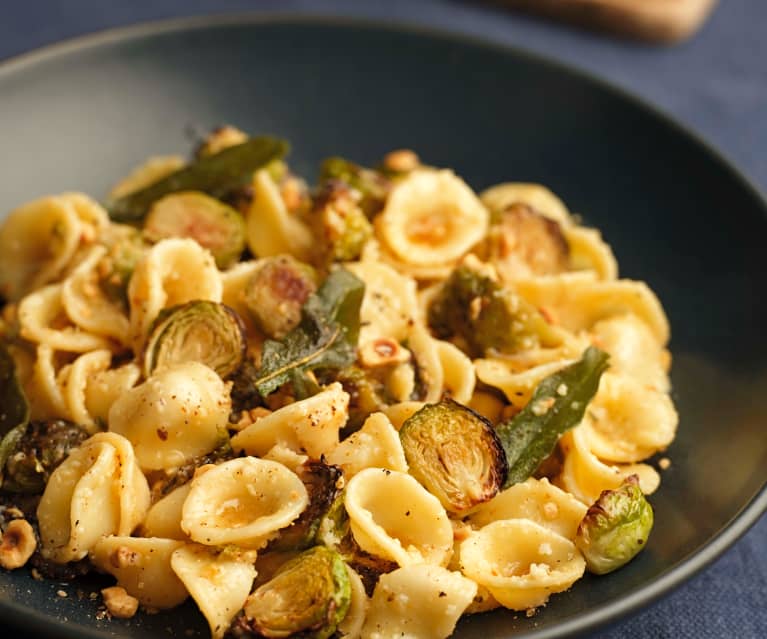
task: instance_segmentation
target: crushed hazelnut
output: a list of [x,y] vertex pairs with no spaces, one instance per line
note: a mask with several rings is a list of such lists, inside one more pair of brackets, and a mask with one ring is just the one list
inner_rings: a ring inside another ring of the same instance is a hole
[[134,616],[138,609],[139,600],[128,594],[124,588],[119,586],[113,586],[101,590],[102,597],[108,611],[113,617],[122,618],[130,618]]
[[386,169],[395,172],[408,172],[420,167],[420,160],[417,154],[413,151],[409,149],[398,149],[390,152],[385,155],[383,159],[383,164]]
[[378,338],[365,343],[361,346],[359,354],[360,360],[363,366],[371,367],[375,367],[408,362],[411,358],[411,354],[409,350],[403,347],[395,340],[391,338]]
[[24,519],[17,519],[10,522],[7,526],[2,536],[2,542],[0,545],[0,566],[8,570],[10,570],[24,566],[37,547],[37,543],[33,529],[29,522]]

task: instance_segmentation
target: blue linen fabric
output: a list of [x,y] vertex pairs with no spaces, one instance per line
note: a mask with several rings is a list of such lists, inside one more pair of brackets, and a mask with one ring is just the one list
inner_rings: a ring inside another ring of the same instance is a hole
[[[449,0],[391,0],[384,2],[353,0],[137,0],[122,3],[99,0],[27,0],[20,4],[4,0],[0,4],[0,60],[46,44],[106,28],[171,17],[245,11],[290,12],[355,16],[413,22],[478,36],[501,43],[525,48],[593,72],[658,106],[716,147],[765,193],[767,189],[767,2],[763,0],[723,0],[702,30],[692,40],[673,47],[656,47],[600,36],[514,14],[480,2]],[[755,639],[767,637],[767,515],[710,567],[651,607],[590,636],[605,639],[721,638]]]

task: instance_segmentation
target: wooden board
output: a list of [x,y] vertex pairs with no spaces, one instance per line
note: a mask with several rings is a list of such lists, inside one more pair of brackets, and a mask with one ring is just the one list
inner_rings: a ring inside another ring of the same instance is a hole
[[509,7],[547,16],[588,27],[610,32],[620,35],[654,42],[673,43],[689,37],[700,27],[715,5],[717,0],[499,0],[499,3]]

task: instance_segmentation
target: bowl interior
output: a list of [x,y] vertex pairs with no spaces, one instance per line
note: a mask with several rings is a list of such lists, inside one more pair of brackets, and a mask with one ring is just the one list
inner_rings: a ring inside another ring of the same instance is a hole
[[[767,480],[767,345],[762,328],[767,324],[767,266],[761,250],[767,227],[764,203],[734,171],[681,129],[635,101],[580,74],[521,53],[446,36],[372,25],[308,21],[240,21],[184,29],[164,28],[94,39],[0,67],[1,212],[40,195],[80,189],[99,197],[130,168],[149,155],[182,152],[190,147],[189,132],[231,122],[248,131],[279,134],[293,142],[292,163],[298,172],[312,178],[321,159],[333,153],[369,163],[394,147],[414,148],[426,162],[453,168],[477,189],[505,180],[542,182],[551,188],[589,224],[599,227],[617,255],[623,277],[645,279],[661,299],[671,319],[674,398],[682,415],[678,437],[667,454],[673,462],[653,500],[657,521],[647,549],[626,568],[605,578],[586,578],[567,593],[555,597],[532,619],[502,611],[461,621],[460,637],[552,636],[584,627],[647,600],[714,555],[709,544],[755,499]],[[24,572],[0,574],[0,615],[38,635],[167,637],[169,632],[206,636],[208,629],[192,608],[124,621],[95,619],[96,605],[87,599],[92,583],[66,586],[67,598],[56,596],[61,584],[34,581]],[[753,504],[746,519],[757,517]]]

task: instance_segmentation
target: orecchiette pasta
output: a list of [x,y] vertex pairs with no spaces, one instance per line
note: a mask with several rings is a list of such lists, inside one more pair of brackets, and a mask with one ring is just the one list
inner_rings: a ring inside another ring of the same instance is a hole
[[142,384],[126,392],[112,404],[108,418],[109,431],[125,436],[135,449],[137,460],[143,469],[152,470],[176,467],[196,456],[211,452],[225,435],[231,404],[225,385],[215,372],[199,362],[187,362],[161,369]]
[[452,529],[445,511],[438,499],[421,486],[413,477],[405,473],[381,468],[367,468],[353,477],[347,485],[345,502],[355,540],[365,552],[395,561],[401,566],[423,563],[445,565],[449,559],[452,548]]
[[526,519],[495,520],[471,535],[460,547],[460,566],[465,574],[487,588],[495,599],[508,608],[522,610],[545,604],[551,594],[568,589],[585,571],[585,562],[573,542],[543,526]]
[[221,301],[223,290],[221,276],[210,253],[192,239],[170,238],[159,242],[150,249],[136,267],[129,284],[128,291],[130,310],[131,338],[134,348],[138,352],[143,345],[150,326],[162,309],[193,300]]
[[99,433],[94,435],[68,457],[51,475],[37,509],[43,555],[55,561],[65,562],[84,558],[103,536],[112,534],[129,535],[145,516],[149,506],[149,490],[147,481],[137,465],[130,442],[116,433]]
[[389,639],[395,637],[416,637],[424,639],[439,639],[450,635],[462,613],[472,601],[477,591],[477,584],[457,572],[453,572],[442,567],[430,565],[410,565],[396,570],[381,577],[373,594],[369,613],[361,634],[364,639]]
[[[584,227],[557,195],[538,183],[504,183],[477,194],[453,171],[425,166],[407,149],[389,154],[377,170],[334,157],[323,163],[316,190],[294,175],[282,157],[283,143],[226,127],[211,133],[188,163],[179,156],[153,158],[115,186],[106,205],[119,224],[94,200],[77,192],[42,198],[13,210],[0,228],[0,375],[10,382],[0,395],[0,415],[30,414],[0,441],[0,509],[11,507],[14,490],[38,491],[39,547],[46,562],[87,566],[114,577],[130,611],[172,608],[191,596],[217,639],[228,636],[446,639],[462,616],[503,608],[533,609],[579,580],[592,558],[581,543],[591,506],[620,492],[637,499],[658,489],[661,475],[647,461],[673,443],[679,419],[670,395],[669,325],[660,302],[645,282],[619,279],[616,257],[598,230]],[[270,161],[241,170],[227,164],[232,158],[269,155]],[[223,260],[210,238],[237,236]],[[149,221],[169,199],[160,235]],[[284,585],[298,582],[299,597]]]
[[172,608],[183,602],[188,596],[187,589],[171,568],[171,558],[174,552],[185,545],[182,541],[149,536],[141,537],[110,535],[100,539],[90,552],[91,559],[98,568],[116,577],[118,585],[122,586],[131,595],[137,598],[141,604],[154,609]]
[[182,508],[181,527],[195,542],[216,546],[235,544],[243,548],[258,549],[267,543],[280,529],[290,525],[307,505],[308,495],[305,487],[295,473],[278,463],[253,457],[246,457],[228,461],[212,468],[194,479]]

